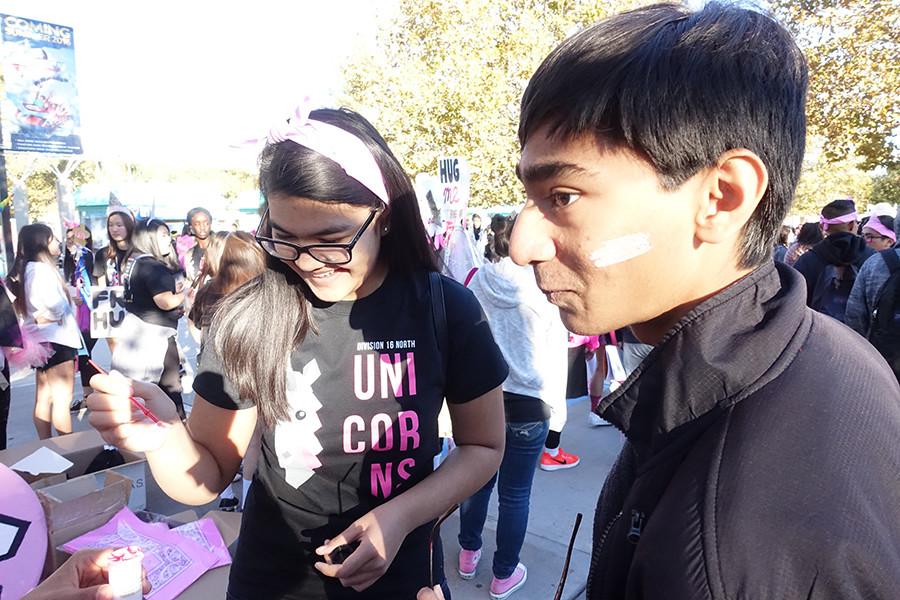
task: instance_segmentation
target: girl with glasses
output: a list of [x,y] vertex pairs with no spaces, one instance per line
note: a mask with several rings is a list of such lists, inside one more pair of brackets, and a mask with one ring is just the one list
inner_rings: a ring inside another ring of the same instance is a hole
[[[91,421],[111,444],[146,452],[155,477],[170,496],[189,505],[209,503],[232,481],[258,421],[262,431],[262,457],[244,509],[241,539],[230,577],[228,597],[235,600],[278,598],[412,598],[433,579],[446,588],[439,539],[431,546],[432,523],[447,509],[477,491],[497,470],[505,441],[501,387],[508,370],[477,301],[463,286],[435,274],[437,263],[427,241],[411,182],[377,131],[361,115],[345,110],[300,110],[287,122],[272,129],[260,159],[260,186],[267,205],[256,238],[267,254],[266,271],[224,298],[215,311],[194,388],[197,395],[185,428],[155,387],[112,377],[95,377]],[[445,397],[453,420],[456,448],[439,467],[438,415]],[[127,395],[139,395],[167,426],[163,428],[132,415]]]

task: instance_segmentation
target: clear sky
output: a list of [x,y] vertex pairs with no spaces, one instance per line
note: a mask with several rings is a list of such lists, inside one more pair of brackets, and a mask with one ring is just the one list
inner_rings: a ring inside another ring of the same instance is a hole
[[252,152],[237,158],[228,145],[265,132],[276,119],[289,116],[298,99],[307,94],[325,104],[332,103],[342,83],[340,64],[356,47],[371,48],[378,18],[385,18],[393,9],[394,1],[334,0],[171,1],[144,2],[101,0],[0,0],[0,12],[73,27],[85,153],[90,157],[200,165],[252,160]]

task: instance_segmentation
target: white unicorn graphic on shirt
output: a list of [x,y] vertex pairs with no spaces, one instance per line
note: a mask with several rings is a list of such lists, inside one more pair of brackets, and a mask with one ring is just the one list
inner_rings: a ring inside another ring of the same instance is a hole
[[298,488],[311,478],[318,467],[322,465],[317,456],[323,449],[316,435],[322,424],[317,414],[322,405],[313,393],[312,384],[322,375],[314,358],[299,372],[294,370],[289,361],[286,391],[289,410],[289,421],[279,421],[275,428],[274,437],[275,450],[281,468],[285,469],[285,479],[289,485]]

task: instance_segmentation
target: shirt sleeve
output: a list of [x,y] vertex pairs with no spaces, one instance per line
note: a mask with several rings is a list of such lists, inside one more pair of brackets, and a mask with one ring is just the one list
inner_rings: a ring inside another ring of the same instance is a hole
[[211,404],[229,410],[237,410],[254,407],[254,403],[249,400],[240,399],[237,391],[231,381],[225,376],[221,358],[217,352],[213,342],[214,336],[208,335],[203,351],[197,375],[194,380],[193,387],[195,393]]
[[473,400],[503,384],[508,375],[508,367],[494,339],[487,319],[479,303],[472,292],[453,280],[442,277],[449,338],[448,342],[447,373],[444,393],[448,402],[458,404]]
[[161,293],[170,292],[175,294],[176,284],[174,276],[165,265],[155,260],[144,259],[139,262],[136,268],[140,267],[140,276],[143,285],[151,298]]
[[26,297],[36,309],[34,316],[43,318],[52,321],[61,321],[70,309],[68,297],[53,267],[41,262],[33,262],[34,267],[31,277],[26,277]]

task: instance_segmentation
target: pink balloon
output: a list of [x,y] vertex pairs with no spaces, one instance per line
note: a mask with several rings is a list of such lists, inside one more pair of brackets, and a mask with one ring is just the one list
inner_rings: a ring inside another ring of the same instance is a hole
[[36,495],[29,485],[16,473],[4,465],[0,464],[0,535],[0,582],[4,598],[20,598],[37,585],[45,562],[48,541],[46,521],[43,510]]

